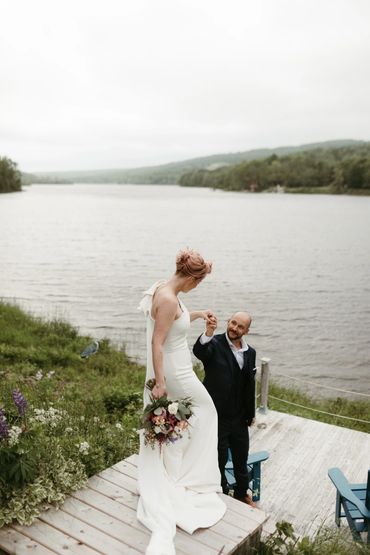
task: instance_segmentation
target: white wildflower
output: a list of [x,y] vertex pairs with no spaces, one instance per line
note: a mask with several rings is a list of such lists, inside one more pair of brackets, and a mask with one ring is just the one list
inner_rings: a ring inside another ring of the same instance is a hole
[[100,418],[96,416],[94,417],[93,418],[93,422],[95,423],[99,423],[100,419]]
[[71,433],[73,432],[73,428],[69,427],[66,427],[65,430],[66,433]]
[[43,424],[48,424],[52,427],[55,428],[60,421],[66,416],[66,411],[60,410],[51,406],[47,409],[34,409],[34,416],[29,419],[33,422],[39,422]]
[[43,373],[40,369],[35,375],[36,380],[38,380],[38,381],[42,379],[43,377]]
[[22,433],[22,429],[20,427],[16,426],[12,426],[9,431],[8,438],[9,446],[11,447],[15,445],[19,442],[19,437]]
[[177,402],[173,402],[169,405],[168,406],[168,412],[173,415],[175,415],[178,411],[178,404]]
[[80,416],[80,419],[83,423],[85,421],[85,417],[84,416]]
[[123,428],[122,424],[118,422],[115,424],[115,427],[120,430],[124,429]]
[[49,371],[47,374],[47,378],[49,378],[49,379],[53,377],[55,375],[55,371]]
[[79,452],[84,455],[88,455],[90,446],[88,442],[84,441],[79,444],[75,445],[79,448]]

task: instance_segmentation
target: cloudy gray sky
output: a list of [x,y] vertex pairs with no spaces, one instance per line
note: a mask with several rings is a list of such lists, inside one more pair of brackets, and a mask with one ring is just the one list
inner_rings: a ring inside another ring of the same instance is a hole
[[17,161],[23,171],[130,167],[161,163],[209,154],[341,138],[370,139],[370,2],[366,0],[62,0],[0,0],[0,156],[6,155]]

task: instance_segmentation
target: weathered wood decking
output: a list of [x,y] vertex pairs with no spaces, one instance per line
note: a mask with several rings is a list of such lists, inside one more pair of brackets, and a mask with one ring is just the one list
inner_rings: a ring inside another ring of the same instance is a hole
[[[270,454],[269,460],[262,464],[262,484],[260,510],[255,510],[229,497],[222,496],[228,508],[224,518],[211,528],[199,530],[191,536],[180,530],[177,531],[175,543],[177,555],[223,555],[248,553],[248,547],[258,535],[266,518],[264,511],[270,516],[268,529],[278,520],[286,520],[293,523],[296,532],[312,534],[321,524],[334,524],[335,490],[327,475],[328,468],[339,466],[351,482],[363,482],[370,467],[370,434],[351,430],[270,410],[266,416],[257,415],[257,423],[251,431],[251,451],[268,450]],[[137,492],[136,487],[137,459],[135,455],[92,477],[88,483],[88,487],[73,494],[58,512],[54,508],[42,514],[31,527],[11,526],[0,530],[0,550],[8,554],[23,555],[31,553],[38,555],[72,554],[77,555],[136,555],[144,553],[149,539],[149,531],[136,520]]]
[[[136,483],[137,471],[137,456],[135,455],[89,479],[88,487],[73,494],[64,504],[60,510],[51,509],[45,512],[29,527],[14,525],[0,530],[0,548],[8,554],[21,555],[29,554],[44,555],[68,554],[79,555],[138,555],[144,553],[150,537],[149,531],[136,520],[136,509],[138,500]],[[243,555],[248,552],[248,547],[257,540],[266,517],[263,511],[252,508],[229,497],[221,495],[227,506],[227,510],[222,520],[209,529],[201,529],[190,535],[178,529],[175,540],[177,555]]]
[[327,475],[329,467],[340,467],[350,482],[359,483],[365,482],[370,464],[370,434],[307,419],[270,410],[265,417],[258,413],[256,424],[251,430],[251,451],[268,450],[271,458],[262,464],[262,482],[260,508],[270,515],[266,528],[270,529],[279,519],[292,522],[298,534],[312,534],[324,523],[328,525],[334,525],[335,489]]

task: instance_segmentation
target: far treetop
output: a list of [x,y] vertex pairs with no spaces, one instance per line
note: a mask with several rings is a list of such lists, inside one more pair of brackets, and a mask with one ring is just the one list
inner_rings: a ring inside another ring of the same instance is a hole
[[0,193],[5,193],[19,191],[21,190],[21,174],[17,168],[17,164],[10,159],[6,157],[0,157]]

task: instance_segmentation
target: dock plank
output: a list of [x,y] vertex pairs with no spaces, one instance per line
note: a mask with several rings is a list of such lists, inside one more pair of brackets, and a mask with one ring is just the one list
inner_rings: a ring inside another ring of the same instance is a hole
[[39,545],[47,548],[59,555],[68,553],[72,555],[97,555],[99,552],[84,545],[68,534],[55,528],[40,520],[36,519],[32,525],[28,527],[13,524],[12,528],[29,537],[29,539],[33,541]]
[[35,555],[54,555],[57,553],[32,540],[28,537],[12,528],[7,528],[0,536],[0,549],[11,555],[27,555],[31,553]]
[[[126,543],[138,550],[144,552],[149,540],[150,534],[146,528],[134,519],[136,513],[132,509],[130,519],[131,525],[124,521],[124,514],[120,514],[118,519],[117,511],[113,517],[111,513],[102,512],[102,508],[96,509],[77,499],[70,499],[63,506],[63,510],[87,523],[119,540],[125,538]],[[193,537],[180,534],[175,542],[180,551],[185,548],[192,550],[200,555],[214,555],[216,550],[193,539]]]
[[[109,489],[108,492],[108,496],[89,489],[85,489],[74,493],[73,497],[82,501],[100,510],[125,522],[134,528],[138,528],[139,530],[143,530],[148,533],[147,529],[140,523],[136,520],[136,510],[131,510],[123,504],[119,503],[116,499],[112,499],[109,495]],[[193,537],[199,539],[200,542],[212,548],[219,549],[220,541],[219,536],[214,532],[209,529],[204,529],[201,534],[194,532]],[[235,546],[230,544],[230,548]]]
[[135,549],[128,545],[123,540],[117,540],[108,533],[102,532],[94,526],[88,524],[76,517],[72,517],[61,509],[59,511],[52,509],[45,512],[40,516],[40,520],[52,526],[56,529],[61,531],[68,531],[69,536],[73,538],[79,543],[92,549],[96,550],[103,555],[137,555],[143,552],[138,549]]

